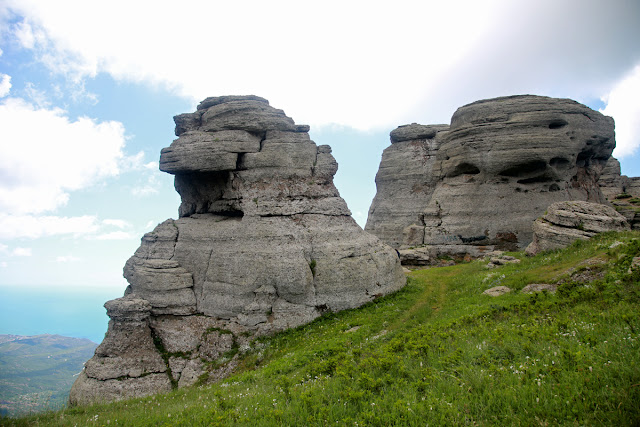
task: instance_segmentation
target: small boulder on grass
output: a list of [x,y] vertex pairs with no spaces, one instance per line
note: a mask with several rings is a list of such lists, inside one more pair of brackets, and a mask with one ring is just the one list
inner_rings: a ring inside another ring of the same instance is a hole
[[551,293],[555,293],[557,289],[558,285],[556,284],[529,284],[523,288],[521,292],[524,293],[529,293],[547,291]]
[[516,258],[512,256],[504,255],[498,255],[500,256],[491,257],[489,262],[486,267],[487,268],[491,269],[500,266],[512,263],[521,263],[520,259]]
[[492,288],[491,288],[484,291],[483,294],[488,295],[494,297],[500,296],[507,293],[511,292],[511,289],[505,286],[497,286]]
[[542,217],[535,220],[533,224],[533,239],[525,251],[529,255],[535,255],[543,251],[558,249],[566,247],[576,240],[586,240],[600,233],[610,231],[620,231],[629,230],[630,226],[626,219],[612,207],[601,204],[582,201],[564,201],[554,203],[548,207],[547,212]]

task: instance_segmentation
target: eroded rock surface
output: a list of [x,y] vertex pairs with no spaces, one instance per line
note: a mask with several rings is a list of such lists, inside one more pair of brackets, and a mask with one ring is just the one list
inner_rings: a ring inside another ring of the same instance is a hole
[[632,229],[640,230],[640,177],[629,177],[625,175],[621,175],[620,164],[618,160],[612,157],[608,161],[599,181],[600,186],[604,195],[614,208],[627,219]]
[[275,109],[262,97],[229,97],[206,98],[194,113],[175,116],[177,139],[161,152],[160,169],[175,176],[175,187],[181,197],[178,220],[168,219],[143,236],[141,246],[127,262],[123,274],[130,284],[124,297],[105,304],[111,319],[108,333],[73,388],[70,399],[72,404],[139,396],[229,375],[240,350],[249,348],[253,337],[306,323],[326,312],[357,307],[375,298],[400,289],[406,282],[396,251],[356,225],[332,181],[338,167],[329,146],[317,146],[308,136],[309,127],[298,125],[281,110]]
[[450,125],[423,126],[414,124],[400,127],[391,133],[391,146],[384,151],[376,179],[377,193],[371,207],[365,229],[397,249],[427,245],[435,253],[457,256],[470,255],[476,257],[494,249],[507,250],[522,250],[533,240],[532,222],[554,202],[566,200],[580,200],[604,203],[605,199],[598,185],[598,179],[615,145],[613,119],[571,100],[528,95],[522,95],[478,101],[460,108],[454,113]]
[[551,205],[543,216],[535,221],[533,225],[534,236],[532,242],[526,249],[527,254],[534,255],[542,251],[562,248],[567,246],[577,239],[585,240],[599,233],[609,231],[620,231],[629,230],[630,226],[624,217],[611,207],[601,204],[579,201],[568,201],[566,202],[557,202]]

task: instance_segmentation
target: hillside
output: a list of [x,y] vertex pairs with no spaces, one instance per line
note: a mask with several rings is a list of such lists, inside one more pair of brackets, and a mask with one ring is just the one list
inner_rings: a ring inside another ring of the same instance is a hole
[[[253,342],[249,348],[235,348],[213,363],[225,364],[231,357],[238,361],[236,373],[221,383],[197,386],[160,395],[111,404],[79,407],[17,420],[1,420],[8,425],[352,425],[633,425],[640,422],[640,356],[638,338],[640,327],[640,268],[630,269],[633,258],[640,256],[640,232],[606,233],[588,241],[580,241],[563,251],[549,252],[528,259],[518,252],[521,263],[486,269],[487,260],[410,272],[408,285],[400,291],[353,310],[326,315],[308,325]],[[559,283],[557,292],[526,294],[519,291],[530,283]],[[483,296],[482,291],[501,284],[514,291],[499,297]]]
[[69,391],[76,375],[82,370],[83,363],[92,356],[97,345],[89,340],[45,334],[34,336],[0,335],[0,412],[2,416],[17,416],[50,409],[56,409],[66,404]]

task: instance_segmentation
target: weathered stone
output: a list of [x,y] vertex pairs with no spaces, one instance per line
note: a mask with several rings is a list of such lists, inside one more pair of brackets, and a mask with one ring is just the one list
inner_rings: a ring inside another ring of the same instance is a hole
[[406,141],[433,139],[439,131],[447,130],[449,126],[447,125],[422,125],[414,123],[413,124],[400,126],[390,133],[391,144]]
[[267,103],[250,99],[238,99],[222,102],[209,107],[202,113],[200,130],[205,131],[216,131],[230,129],[239,129],[258,134],[271,130],[291,131],[295,132],[297,129],[293,120],[285,115],[283,111],[272,108]]
[[493,268],[504,265],[508,264],[517,263],[521,263],[520,259],[510,256],[499,254],[501,255],[493,256],[491,257],[489,262],[486,266],[486,268]]
[[199,359],[190,359],[185,365],[181,373],[180,378],[178,383],[178,387],[187,387],[192,385],[196,383],[205,371],[205,367],[203,362]]
[[600,232],[611,231],[622,231],[630,228],[626,219],[612,208],[606,205],[581,201],[567,201],[565,202],[557,202],[548,207],[547,212],[533,223],[534,236],[532,242],[526,249],[527,254],[534,255],[543,251],[564,248],[577,239],[585,240]]
[[[301,126],[259,97],[233,97],[206,98],[195,113],[175,117],[177,140],[161,152],[160,169],[175,175],[175,187],[181,197],[178,220],[166,220],[142,238],[141,246],[127,262],[123,274],[130,284],[125,297],[106,303],[111,320],[109,331],[72,391],[71,403],[82,403],[150,394],[154,383],[162,390],[221,378],[229,374],[237,362],[237,349],[249,349],[253,338],[306,323],[326,312],[353,308],[401,288],[407,282],[395,251],[356,225],[332,181],[338,167],[329,146],[318,146],[309,138],[307,126]],[[212,371],[205,360],[218,366]]]
[[475,254],[496,249],[513,251],[525,248],[532,240],[532,222],[553,202],[567,200],[606,201],[596,183],[615,145],[613,120],[574,101],[527,95],[478,101],[460,108],[453,114],[450,127],[434,126],[435,134],[418,125],[401,127],[392,132],[392,145],[385,150],[376,179],[378,190],[370,209],[366,229],[397,249],[427,244],[446,254]]
[[610,158],[600,178],[599,183],[601,189],[606,198],[617,211],[626,218],[632,229],[636,229],[640,230],[640,177],[635,177],[631,178],[620,174],[620,163],[614,158]]
[[616,196],[622,193],[624,194],[629,183],[629,178],[625,176],[621,176],[621,169],[619,161],[613,157],[610,157],[607,161],[598,181],[601,190],[605,198],[610,201],[614,200]]
[[505,294],[511,292],[511,289],[505,286],[498,286],[490,288],[484,291],[483,294],[486,295],[494,297],[500,296]]
[[[439,226],[442,221],[424,213],[428,202],[438,182],[436,154],[448,127],[436,127],[436,134],[433,138],[397,141],[384,150],[376,179],[378,191],[370,208],[365,230],[372,233],[391,246],[400,249],[426,244],[424,237],[426,215],[430,226]],[[436,207],[434,213],[439,212]]]
[[95,351],[95,356],[85,364],[85,371],[90,377],[102,380],[126,377],[139,377],[151,373],[161,373],[166,371],[166,366],[155,346],[151,331],[148,325],[148,318],[141,322],[136,318],[129,320],[121,318],[112,318],[109,323],[108,331],[103,341]]
[[550,293],[555,293],[557,289],[558,285],[556,284],[530,284],[526,286],[521,290],[522,293],[526,293],[541,292],[546,291]]
[[261,147],[261,138],[244,130],[224,130],[216,132],[191,131],[183,133],[169,147],[162,149],[159,166],[160,170],[171,173],[195,171],[203,172],[226,171],[236,170],[238,159],[238,154],[259,152]]
[[171,391],[171,383],[168,376],[164,374],[151,374],[143,377],[129,378],[125,381],[118,379],[112,379],[103,381],[90,377],[83,371],[73,385],[69,397],[69,404],[74,406],[77,405],[87,405],[102,401],[104,402],[115,401],[144,396]]
[[416,248],[403,249],[398,251],[400,260],[403,265],[423,266],[427,265],[431,265],[438,261],[433,258],[432,250],[428,247],[420,247]]

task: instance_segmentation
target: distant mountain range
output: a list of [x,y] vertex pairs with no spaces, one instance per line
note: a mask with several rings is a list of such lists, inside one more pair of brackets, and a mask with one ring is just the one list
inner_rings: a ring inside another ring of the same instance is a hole
[[0,334],[0,415],[13,417],[62,407],[67,401],[69,391],[78,373],[82,370],[84,362],[93,356],[97,344],[89,340],[48,334],[33,336],[5,335]]

